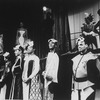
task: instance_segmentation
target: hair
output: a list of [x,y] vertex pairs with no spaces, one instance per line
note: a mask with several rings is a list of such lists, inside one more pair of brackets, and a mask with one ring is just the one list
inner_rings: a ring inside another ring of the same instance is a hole
[[84,38],[85,45],[86,43],[89,47],[90,43],[89,41],[91,40],[87,39],[89,38],[83,35],[81,35],[79,36]]
[[100,16],[100,8],[97,12]]
[[22,51],[23,54],[24,50],[20,45],[19,50]]
[[89,37],[83,36],[85,44],[87,44],[89,47],[90,43],[89,41],[91,41],[87,38]]
[[88,22],[92,22],[93,20],[94,19],[92,14],[90,13],[88,17],[85,18],[85,20],[88,24]]

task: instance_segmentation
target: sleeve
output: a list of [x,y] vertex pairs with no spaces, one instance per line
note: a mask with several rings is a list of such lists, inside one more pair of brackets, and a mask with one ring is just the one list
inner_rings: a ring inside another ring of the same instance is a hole
[[90,81],[94,83],[97,83],[99,78],[99,71],[96,65],[96,58],[95,60],[91,60],[87,62],[87,70],[89,82]]
[[58,74],[59,63],[59,59],[58,54],[55,59],[55,65],[54,70],[55,70],[53,74],[54,74],[54,79],[56,79]]

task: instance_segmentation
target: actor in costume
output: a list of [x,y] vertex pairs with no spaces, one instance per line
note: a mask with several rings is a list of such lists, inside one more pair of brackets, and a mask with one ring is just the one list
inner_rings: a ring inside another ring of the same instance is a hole
[[39,78],[38,74],[39,75],[38,73],[40,69],[40,61],[38,57],[34,54],[34,50],[33,48],[34,44],[33,41],[29,40],[31,41],[28,41],[26,49],[24,52],[25,54],[24,63],[24,67],[22,76],[23,84],[23,100],[42,100],[40,88]]
[[[8,90],[7,78],[8,80],[10,70],[11,64],[8,60],[7,58],[9,55],[9,53],[7,52],[5,53],[1,56],[0,57],[0,100],[5,100],[6,99],[6,95],[7,91],[5,90]],[[10,82],[10,81],[9,80],[9,82]]]
[[16,57],[14,65],[12,67],[13,79],[11,88],[10,99],[20,99],[18,100],[22,99],[22,59],[23,55],[22,57],[23,53],[23,49],[20,45],[16,45],[13,49],[14,49],[14,52]]
[[12,65],[10,59],[10,53],[8,52],[6,52],[3,54],[4,58],[5,66],[5,70],[4,75],[5,73],[5,77],[4,81],[7,87],[6,90],[6,97],[4,98],[9,99],[10,91],[12,79],[12,74],[11,69]]
[[0,100],[5,100],[6,90],[7,86],[6,85],[5,79],[7,75],[6,73],[7,73],[6,69],[5,64],[3,53],[3,34],[0,34]]
[[[100,37],[100,20],[95,24],[94,31],[94,32],[98,34]],[[97,13],[100,17],[100,8],[97,12]]]
[[81,36],[77,39],[78,51],[79,49],[80,54],[76,55],[73,59],[72,57],[73,65],[73,75],[72,90],[72,100],[95,100],[95,85],[98,79],[99,73],[99,72],[96,65],[97,56],[95,55],[90,51],[89,51],[88,47],[89,45],[87,39]]
[[94,29],[95,23],[93,19],[94,19],[93,16],[93,15],[86,13],[85,12],[86,17],[84,18],[85,22],[85,24],[84,22],[82,28],[81,26],[82,31],[82,35],[86,37],[84,38],[88,38],[88,41],[92,48],[93,50],[93,45],[94,45],[96,49],[97,47],[97,41],[95,36]]
[[54,89],[53,85],[55,85],[55,87],[58,82],[58,72],[59,62],[59,58],[56,52],[55,51],[56,46],[57,42],[58,41],[54,39],[50,39],[48,40],[50,52],[48,53],[46,63],[46,67],[44,73],[43,71],[44,81],[44,99],[47,100],[51,100],[51,98],[56,100],[56,94],[57,93],[53,92],[54,96],[54,99],[53,96],[50,92],[50,89],[51,91],[53,87]]

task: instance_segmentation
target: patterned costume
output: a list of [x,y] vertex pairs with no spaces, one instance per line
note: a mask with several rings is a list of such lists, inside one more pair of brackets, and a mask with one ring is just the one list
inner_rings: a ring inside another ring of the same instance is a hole
[[26,82],[23,82],[23,100],[41,100],[42,99],[40,91],[38,76],[39,68],[40,67],[39,64],[39,58],[35,55],[34,54],[26,56],[24,60],[25,60],[23,73],[22,78],[26,78],[30,77],[31,78],[28,82],[24,83]]

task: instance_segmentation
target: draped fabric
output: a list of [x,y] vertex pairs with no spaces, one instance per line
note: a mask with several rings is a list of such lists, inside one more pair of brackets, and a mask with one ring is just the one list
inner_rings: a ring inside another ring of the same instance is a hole
[[58,40],[58,42],[59,50],[63,52],[63,53],[68,51],[71,50],[70,35],[69,25],[68,16],[67,10],[62,7],[58,9],[57,8],[57,12],[56,10],[52,13],[54,13],[54,20],[53,33],[53,37]]
[[48,39],[53,38],[57,39],[58,41],[58,46],[57,50],[59,50],[64,53],[65,52],[69,51],[70,50],[71,50],[70,35],[69,25],[68,16],[67,10],[62,7],[60,7],[56,10],[52,10],[52,15],[50,19],[43,19],[42,22],[40,38],[39,41],[40,39],[40,51],[39,53],[42,58],[46,56],[49,50],[48,47]]
[[[54,38],[58,40],[58,45],[57,47],[59,48],[55,48],[60,52],[58,53],[64,53],[69,51],[70,50],[71,50],[70,35],[69,25],[68,18],[67,10],[62,7],[60,8],[59,8],[56,10],[52,11],[52,18],[54,21],[54,23],[52,27],[50,28],[52,28],[52,32],[51,34],[45,33],[42,34],[41,37],[41,44],[42,44],[40,48],[40,52],[42,53],[41,58],[42,58],[46,57],[48,50],[49,49],[44,49],[46,45],[47,47],[48,45],[48,41],[46,41],[50,38]],[[68,94],[67,97],[66,96],[66,89],[65,89],[61,87],[61,88],[58,86],[59,87],[61,91],[61,92],[58,93],[57,94],[60,99],[62,99],[62,97],[64,98],[70,98],[69,94],[70,96],[69,90],[70,92],[70,88],[69,83],[70,85],[71,83],[67,81],[68,82],[68,86],[66,87],[69,87],[69,89],[67,89],[68,90],[67,93]],[[40,65],[42,72],[45,68],[46,59],[40,59],[40,61],[41,67]],[[60,86],[63,86],[61,85],[65,86],[66,85],[63,85],[67,83],[65,82],[62,83],[61,81]],[[45,83],[44,82],[44,80],[42,76],[41,77],[41,82]],[[62,63],[61,67],[61,69],[66,67],[67,66],[62,66],[64,63]],[[62,77],[62,71],[60,74],[60,77]],[[69,77],[69,73],[67,77],[68,79]],[[62,81],[62,79],[59,80]],[[59,89],[56,90],[59,91]],[[65,92],[61,93],[63,91]],[[44,32],[43,30],[41,31]],[[48,37],[46,36],[49,35]],[[65,77],[65,72],[64,75]],[[63,59],[62,60],[63,62]]]
[[29,67],[28,68],[27,77],[29,77],[31,75],[33,67],[33,62],[35,61],[31,60],[30,60],[28,65]]

